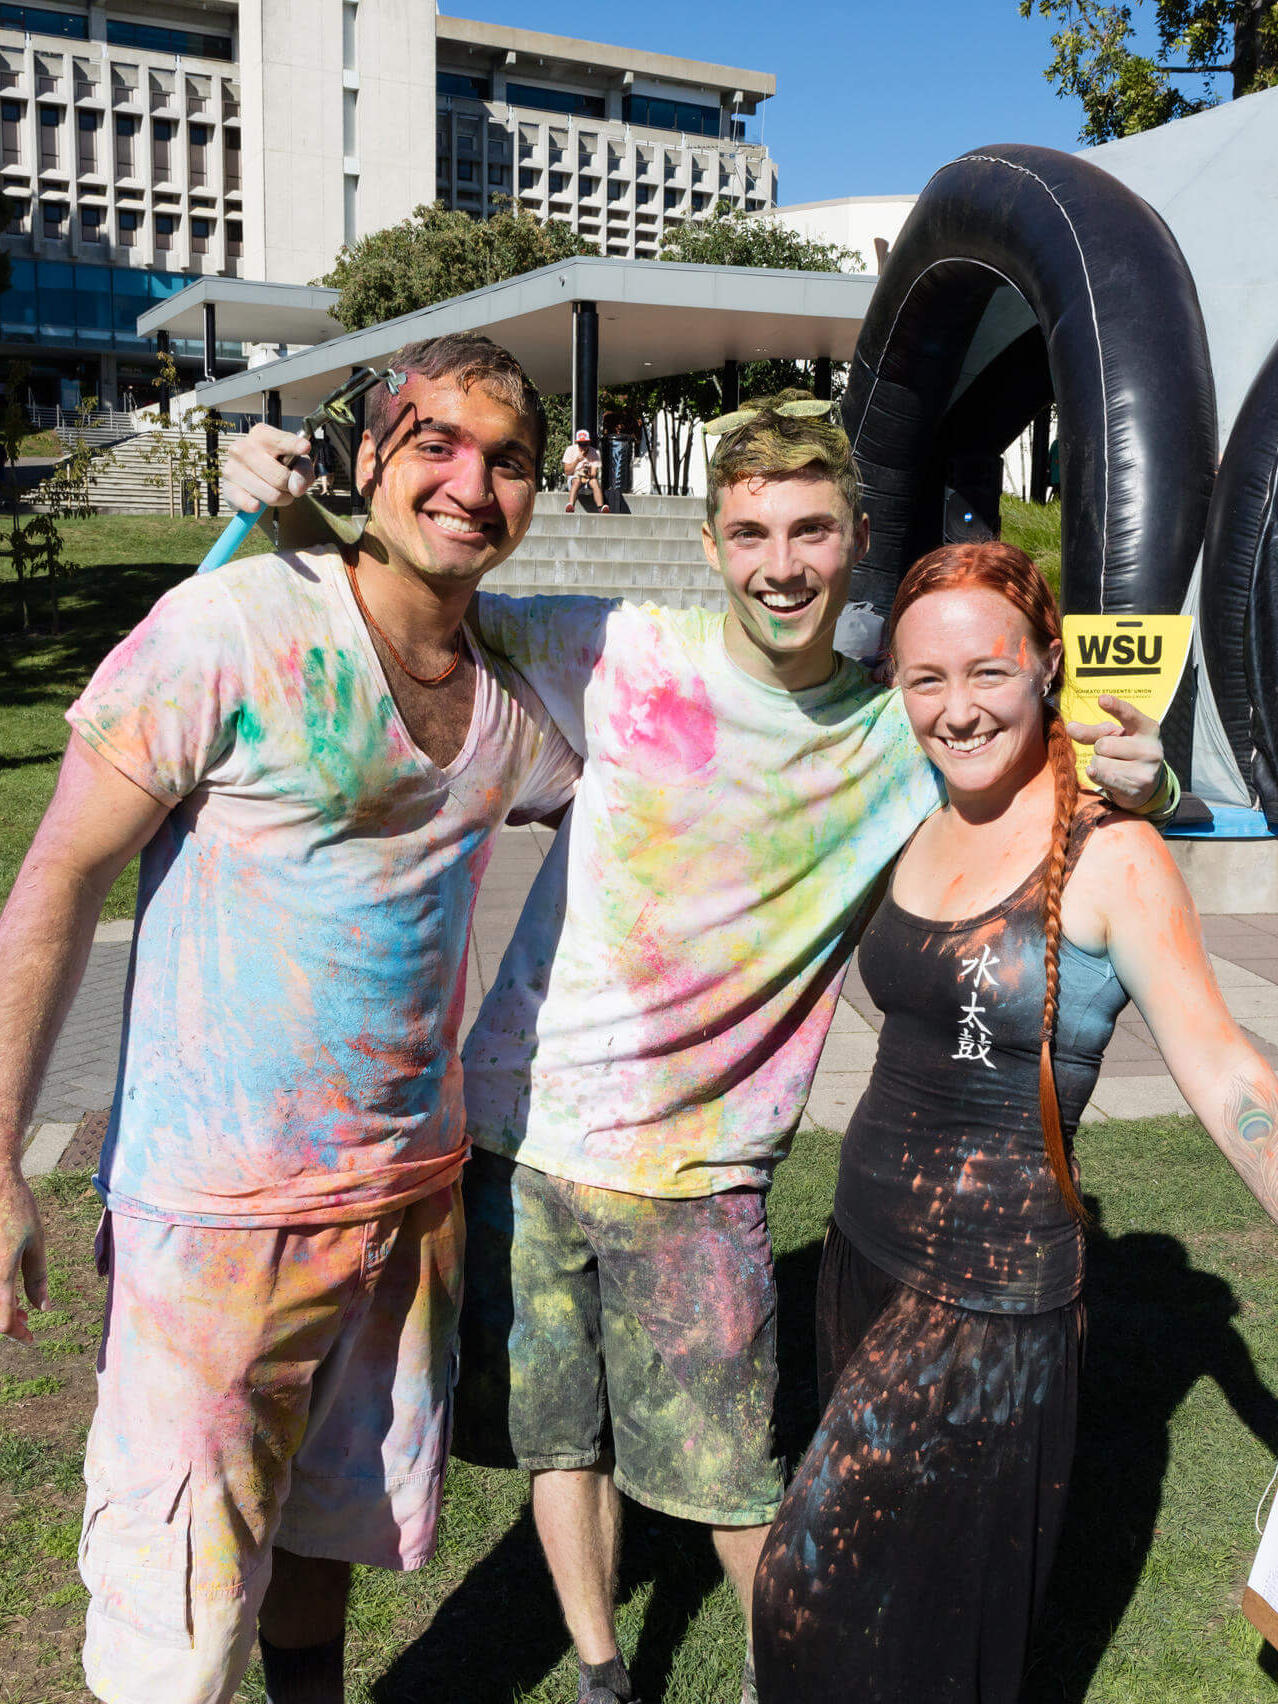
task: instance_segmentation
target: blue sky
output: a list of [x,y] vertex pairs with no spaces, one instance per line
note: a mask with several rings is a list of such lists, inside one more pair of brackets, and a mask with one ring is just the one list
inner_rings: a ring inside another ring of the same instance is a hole
[[585,8],[558,0],[444,0],[441,9],[452,14],[774,72],[778,93],[763,107],[764,138],[779,166],[782,203],[918,191],[932,171],[970,146],[1016,141],[1074,150],[1082,120],[1078,102],[1059,100],[1041,73],[1051,57],[1048,21],[1020,19],[1015,0],[846,0],[842,5],[823,0],[645,0],[639,5]]

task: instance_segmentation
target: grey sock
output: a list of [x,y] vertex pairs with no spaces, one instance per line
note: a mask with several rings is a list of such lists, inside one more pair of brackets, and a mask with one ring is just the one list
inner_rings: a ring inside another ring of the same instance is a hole
[[344,1704],[344,1634],[326,1643],[291,1649],[275,1646],[259,1633],[259,1640],[268,1704]]
[[623,1704],[634,1704],[634,1696],[629,1675],[619,1652],[603,1664],[589,1665],[579,1661],[579,1704],[590,1697],[592,1690],[601,1689],[612,1693]]

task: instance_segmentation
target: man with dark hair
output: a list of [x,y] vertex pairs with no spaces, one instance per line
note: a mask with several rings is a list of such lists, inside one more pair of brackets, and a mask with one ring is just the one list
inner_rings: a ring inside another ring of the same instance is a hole
[[[119,1089],[97,1179],[106,1207],[98,1257],[110,1278],[80,1564],[91,1595],[84,1660],[89,1687],[110,1704],[225,1704],[239,1688],[258,1631],[271,1704],[338,1704],[350,1564],[414,1569],[432,1554],[449,1425],[462,1249],[459,1180],[466,1142],[457,1050],[471,909],[497,830],[511,812],[539,815],[568,801],[579,765],[529,688],[462,629],[478,581],[516,547],[530,523],[544,428],[535,394],[512,359],[482,338],[417,345],[396,359],[409,376],[394,399],[377,392],[354,472],[371,512],[360,546],[252,558],[177,586],[105,661],[68,714],[73,729],[59,784],[0,925],[0,1333],[31,1341],[19,1287],[33,1306],[46,1306],[42,1229],[18,1159],[42,1072],[83,967],[103,897],[126,861],[143,851]],[[228,495],[242,506],[279,497],[293,476],[267,452]]]

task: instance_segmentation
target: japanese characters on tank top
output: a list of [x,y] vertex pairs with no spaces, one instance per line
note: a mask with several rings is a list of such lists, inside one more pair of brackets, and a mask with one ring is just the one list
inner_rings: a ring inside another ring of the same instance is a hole
[[[1046,1156],[1038,1100],[1040,1042],[1045,986],[1043,902],[1046,860],[1008,898],[978,917],[946,923],[918,918],[900,909],[889,893],[865,933],[860,947],[860,974],[885,1019],[871,1081],[844,1139],[834,1213],[839,1229],[887,1274],[954,1305],[987,1312],[1043,1312],[1069,1303],[1082,1287],[1082,1231],[1066,1207]],[[1062,939],[1054,1064],[1067,1150],[1098,1075],[1103,1052],[1127,997],[1107,954],[1091,955]],[[1067,882],[1088,837],[1107,812],[1102,802],[1081,803],[1067,853]]]

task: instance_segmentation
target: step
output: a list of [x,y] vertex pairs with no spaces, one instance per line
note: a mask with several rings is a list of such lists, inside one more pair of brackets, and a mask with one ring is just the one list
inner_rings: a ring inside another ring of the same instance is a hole
[[585,541],[545,540],[529,537],[520,548],[522,554],[568,563],[615,562],[661,562],[708,570],[704,554],[690,542],[669,540],[647,541],[639,539],[601,539]]
[[708,571],[699,573],[684,567],[649,563],[625,564],[584,564],[570,565],[536,562],[520,555],[489,573],[484,583],[500,584],[505,577],[516,578],[547,591],[578,591],[593,595],[601,585],[621,585],[635,589],[636,593],[669,588],[722,591],[722,581]]
[[727,596],[720,590],[692,588],[665,588],[639,589],[628,583],[610,585],[602,584],[584,588],[565,586],[557,588],[514,580],[510,583],[498,583],[495,570],[493,575],[484,577],[484,588],[500,594],[516,597],[567,595],[577,592],[593,597],[679,608],[700,608],[719,613],[727,610]]

